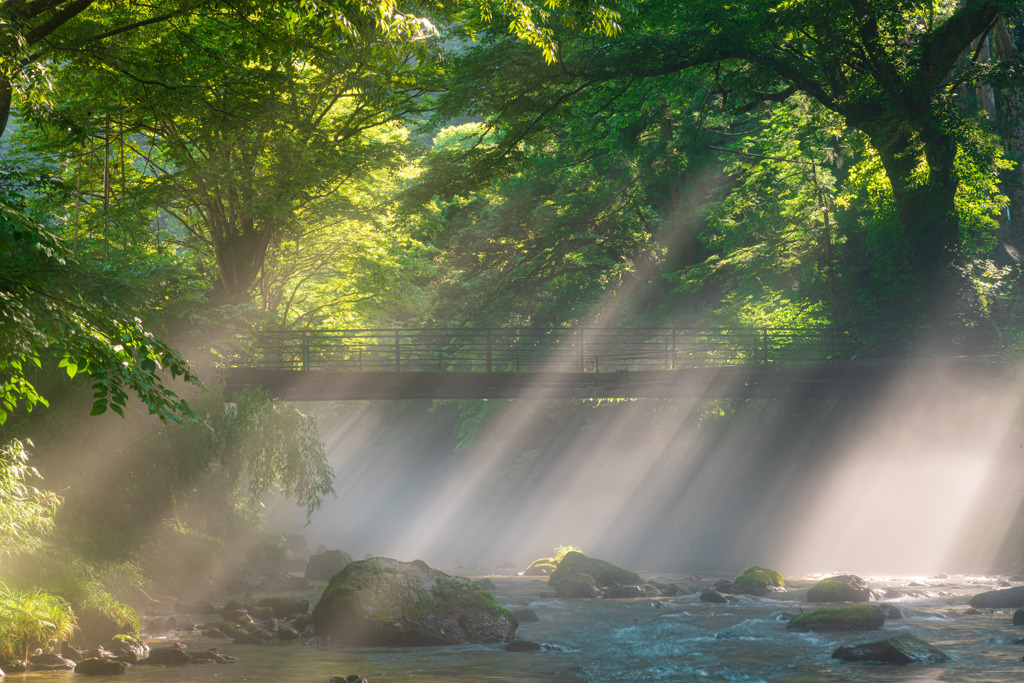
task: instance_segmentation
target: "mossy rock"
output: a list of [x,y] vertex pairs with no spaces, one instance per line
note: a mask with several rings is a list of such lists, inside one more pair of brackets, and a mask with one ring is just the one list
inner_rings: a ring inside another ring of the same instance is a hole
[[376,557],[349,564],[332,578],[312,612],[312,621],[317,635],[339,645],[404,646],[502,642],[512,641],[518,624],[512,612],[496,603],[491,595],[465,578],[457,577],[432,569],[420,560],[408,563],[388,558]]
[[871,592],[864,581],[858,577],[850,575],[830,577],[822,580],[808,591],[807,598],[809,602],[852,602],[856,603],[867,602],[871,597]]
[[846,631],[874,630],[881,628],[885,621],[885,612],[876,605],[859,604],[839,607],[826,607],[818,608],[802,613],[791,620],[786,627],[807,631],[831,630]]
[[785,586],[783,578],[779,572],[763,567],[755,565],[746,568],[737,575],[733,582],[730,592],[762,596],[775,591],[784,590]]
[[571,551],[562,558],[557,567],[550,577],[549,584],[557,588],[558,583],[566,579],[577,578],[588,575],[596,587],[606,587],[626,585],[640,585],[645,582],[639,575],[634,572],[624,569],[606,561],[589,557],[580,552]]

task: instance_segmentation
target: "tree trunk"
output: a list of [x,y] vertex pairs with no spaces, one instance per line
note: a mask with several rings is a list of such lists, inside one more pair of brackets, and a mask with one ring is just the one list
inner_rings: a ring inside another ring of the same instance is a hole
[[9,79],[0,75],[0,138],[5,131],[10,115],[13,93],[13,86]]

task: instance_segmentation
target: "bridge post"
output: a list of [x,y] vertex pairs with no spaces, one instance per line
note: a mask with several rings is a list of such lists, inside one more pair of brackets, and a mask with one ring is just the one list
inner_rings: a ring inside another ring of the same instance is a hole
[[492,372],[492,330],[488,328],[486,335],[486,370],[488,373]]
[[310,355],[310,348],[308,336],[308,332],[303,330],[301,340],[300,363],[300,369],[304,371],[311,368],[309,367]]
[[394,345],[395,359],[394,363],[396,372],[400,371],[401,367],[400,354],[400,330],[396,329],[394,333]]
[[584,346],[583,331],[577,328],[576,332],[578,351],[577,368],[579,372],[585,372]]
[[766,366],[769,362],[769,332],[768,328],[763,328],[762,332],[763,340],[763,362]]

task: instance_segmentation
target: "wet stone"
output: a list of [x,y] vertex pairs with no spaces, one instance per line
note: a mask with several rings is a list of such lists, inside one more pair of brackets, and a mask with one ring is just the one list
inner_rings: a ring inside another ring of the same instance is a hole
[[934,664],[946,661],[950,658],[944,652],[911,634],[902,634],[892,638],[859,645],[838,647],[833,653],[832,658],[855,662],[872,662],[902,665],[915,663],[922,664]]

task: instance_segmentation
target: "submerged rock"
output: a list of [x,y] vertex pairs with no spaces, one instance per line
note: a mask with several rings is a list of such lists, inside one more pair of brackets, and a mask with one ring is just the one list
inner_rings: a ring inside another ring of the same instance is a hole
[[700,594],[699,599],[703,602],[715,603],[719,604],[728,602],[729,598],[724,594],[713,588],[709,588]]
[[467,643],[507,642],[513,639],[518,623],[511,611],[495,603],[492,596],[476,587],[469,579],[452,576],[431,568],[419,560],[408,563],[389,558],[376,557],[350,564],[333,577],[313,610],[312,619],[316,635],[346,645],[442,645]]
[[87,658],[77,663],[74,668],[74,673],[86,675],[118,675],[126,672],[129,665],[125,662],[114,659],[102,658]]
[[967,602],[970,606],[976,608],[1014,608],[1024,606],[1024,586],[994,590],[981,593],[974,596]]
[[885,621],[885,612],[876,605],[859,604],[839,607],[826,607],[818,608],[799,614],[790,621],[787,627],[806,631],[829,630],[849,631],[864,630],[872,630],[881,628]]
[[746,568],[738,574],[728,592],[762,596],[785,589],[785,584],[783,578],[779,572],[763,567],[755,565]]
[[29,657],[28,671],[48,671],[71,670],[75,668],[75,662],[54,653],[43,653]]
[[148,657],[139,663],[155,666],[179,666],[187,664],[192,661],[192,656],[188,653],[187,646],[182,643],[174,643],[165,647],[151,649]]
[[863,661],[904,665],[913,663],[934,664],[949,660],[949,655],[911,634],[902,634],[892,638],[859,645],[838,647],[831,656],[845,661]]
[[820,581],[807,592],[807,600],[811,602],[852,602],[857,603],[870,601],[871,591],[863,579],[854,575],[839,575],[826,578]]
[[524,609],[516,610],[514,614],[518,622],[522,623],[531,622],[538,622],[539,618],[537,614],[534,610],[525,607]]

